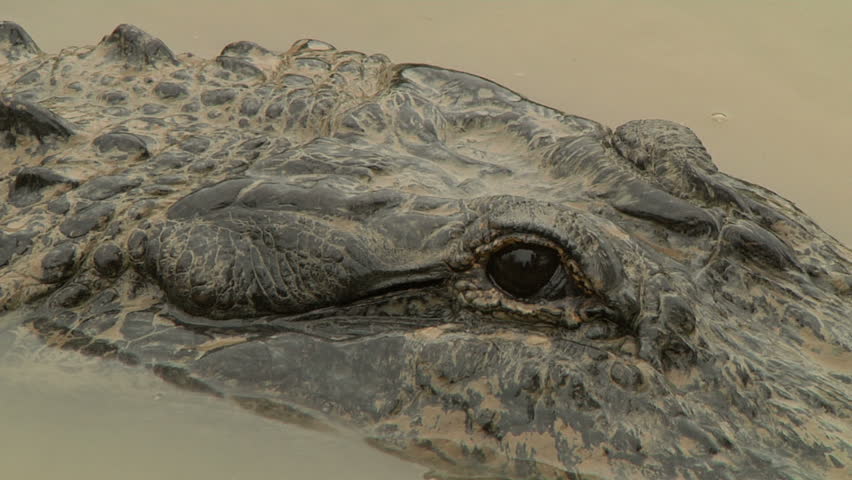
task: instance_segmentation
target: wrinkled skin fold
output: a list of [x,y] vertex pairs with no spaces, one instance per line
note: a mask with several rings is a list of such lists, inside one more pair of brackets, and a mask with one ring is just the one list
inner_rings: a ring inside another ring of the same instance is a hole
[[358,428],[379,448],[423,463],[448,476],[530,478],[696,478],[813,479],[839,475],[852,466],[852,355],[852,254],[791,203],[766,189],[719,172],[699,139],[687,127],[663,120],[636,120],[614,129],[542,106],[484,78],[427,65],[393,64],[385,56],[342,51],[315,40],[300,41],[282,55],[246,41],[229,44],[214,61],[173,54],[161,41],[129,25],[120,26],[94,47],[69,48],[57,55],[46,55],[18,25],[0,23],[0,160],[4,170],[0,188],[0,311],[13,313],[49,344],[142,365],[175,384],[232,399],[263,414],[287,421]]

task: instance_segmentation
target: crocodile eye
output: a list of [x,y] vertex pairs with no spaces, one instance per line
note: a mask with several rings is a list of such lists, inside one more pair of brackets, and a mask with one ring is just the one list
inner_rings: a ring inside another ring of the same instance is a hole
[[533,296],[544,288],[552,278],[556,269],[560,266],[560,256],[553,248],[530,244],[514,244],[491,255],[487,267],[487,272],[492,282],[505,292],[515,297],[526,298]]

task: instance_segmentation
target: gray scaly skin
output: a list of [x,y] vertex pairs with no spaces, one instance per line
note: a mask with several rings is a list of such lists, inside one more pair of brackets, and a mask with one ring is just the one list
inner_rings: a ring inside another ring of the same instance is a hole
[[604,478],[797,479],[840,478],[852,465],[852,322],[852,253],[777,194],[719,172],[698,138],[685,126],[662,120],[633,121],[614,129],[545,107],[481,77],[426,65],[394,65],[385,56],[338,50],[317,40],[302,40],[281,55],[249,42],[230,43],[214,61],[173,54],[160,40],[124,24],[97,45],[44,54],[18,25],[0,23],[0,308],[6,323],[14,321],[55,345],[145,366],[173,383],[229,398],[272,418],[358,427],[379,448],[422,462],[447,475],[523,478]]

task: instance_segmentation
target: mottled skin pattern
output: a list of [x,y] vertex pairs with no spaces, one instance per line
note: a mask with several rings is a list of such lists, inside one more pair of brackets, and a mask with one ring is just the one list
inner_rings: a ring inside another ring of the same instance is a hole
[[[0,308],[6,322],[21,322],[17,332],[35,331],[49,343],[146,366],[173,383],[234,399],[262,414],[287,420],[357,427],[378,446],[452,475],[522,478],[608,478],[793,479],[842,478],[852,465],[852,322],[852,255],[791,203],[768,190],[718,172],[702,144],[687,127],[660,120],[634,121],[615,129],[539,105],[481,77],[424,65],[394,65],[384,56],[341,51],[318,41],[300,41],[282,55],[248,42],[231,43],[214,61],[173,54],[162,42],[131,26],[120,26],[95,47],[71,48],[45,55],[19,26],[4,22],[0,27],[0,197]],[[545,288],[515,295],[487,272],[503,251],[519,244],[551,251],[559,264]]]

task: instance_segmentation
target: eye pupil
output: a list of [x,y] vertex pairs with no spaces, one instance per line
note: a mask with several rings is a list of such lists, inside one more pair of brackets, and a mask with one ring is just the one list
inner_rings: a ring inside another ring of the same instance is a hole
[[533,296],[548,284],[560,262],[558,253],[551,248],[538,245],[526,244],[515,244],[491,255],[487,267],[487,272],[492,282],[505,292],[515,297],[526,298]]

